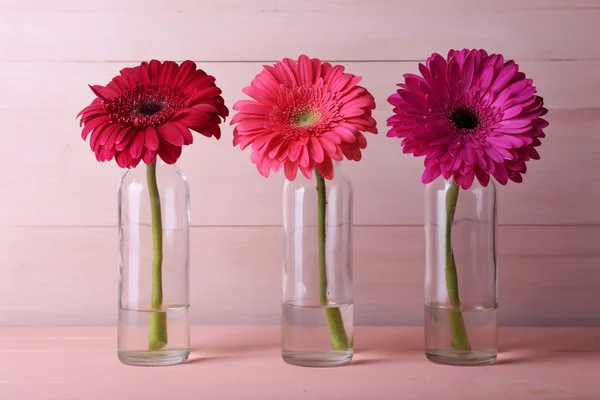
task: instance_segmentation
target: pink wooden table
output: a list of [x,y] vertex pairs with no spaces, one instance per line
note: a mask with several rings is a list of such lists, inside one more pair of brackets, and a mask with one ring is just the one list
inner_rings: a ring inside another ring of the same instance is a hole
[[497,364],[485,367],[451,367],[435,365],[426,360],[422,351],[422,327],[358,327],[355,340],[357,347],[354,362],[348,366],[330,369],[312,369],[288,366],[279,357],[279,327],[193,327],[192,332],[193,352],[190,361],[180,366],[156,368],[131,367],[120,364],[116,356],[116,328],[0,328],[0,400],[42,399],[47,400],[125,400],[310,399],[346,400],[403,399],[520,400],[537,399],[600,400],[600,328],[501,328],[501,355]]

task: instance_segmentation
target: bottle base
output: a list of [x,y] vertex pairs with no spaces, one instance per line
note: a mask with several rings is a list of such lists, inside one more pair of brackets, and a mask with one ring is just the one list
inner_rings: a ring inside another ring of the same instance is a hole
[[475,351],[440,350],[428,350],[425,354],[429,361],[437,364],[459,366],[475,366],[492,364],[496,362],[497,358],[497,352]]
[[288,364],[296,366],[324,368],[325,367],[336,367],[346,365],[350,363],[354,353],[350,351],[332,351],[324,353],[314,352],[282,352],[282,359]]
[[188,348],[183,350],[171,350],[149,351],[122,351],[118,352],[118,358],[123,364],[135,366],[167,366],[180,364],[184,362],[188,359],[190,352]]

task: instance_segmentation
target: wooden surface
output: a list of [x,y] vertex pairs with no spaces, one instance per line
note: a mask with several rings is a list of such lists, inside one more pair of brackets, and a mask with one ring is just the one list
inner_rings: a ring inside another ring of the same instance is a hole
[[117,399],[141,400],[252,399],[362,400],[369,399],[411,400],[436,399],[459,400],[559,400],[597,400],[600,396],[600,382],[597,376],[600,359],[600,328],[500,328],[500,360],[494,365],[483,367],[451,367],[432,364],[425,359],[422,348],[422,328],[358,327],[355,338],[356,354],[353,362],[344,368],[316,369],[289,366],[280,359],[279,327],[229,327],[194,327],[192,331],[192,354],[189,362],[181,366],[151,368],[120,365],[116,355],[116,330],[112,328],[5,328],[0,331],[0,398],[26,400],[94,400]]
[[[99,164],[87,144],[82,141],[75,114],[94,97],[86,84],[107,81],[127,63],[0,63],[0,70],[13,79],[0,81],[0,93],[20,93],[15,97],[0,97],[0,130],[9,148],[28,148],[17,172],[0,174],[0,187],[15,188],[3,196],[0,219],[4,225],[31,226],[114,226],[116,222],[116,190],[123,171],[114,164]],[[524,184],[511,184],[499,190],[499,223],[505,224],[550,225],[600,225],[600,184],[596,168],[600,160],[600,112],[600,61],[588,62],[524,62],[523,67],[535,77],[553,111],[548,117],[551,123],[541,150],[542,160],[530,162]],[[355,193],[355,223],[359,225],[414,225],[423,223],[423,185],[420,180],[424,161],[402,153],[399,140],[385,137],[387,117],[392,113],[386,102],[402,72],[416,72],[417,62],[345,63],[351,71],[364,76],[364,84],[376,94],[378,108],[375,113],[381,132],[378,136],[371,135],[361,163],[342,163],[343,170],[351,179]],[[222,140],[199,138],[194,145],[186,147],[178,164],[188,178],[192,189],[191,217],[193,225],[210,226],[260,226],[281,224],[282,173],[263,179],[250,161],[250,154],[233,147],[230,128],[227,124]],[[261,63],[217,63],[205,65],[215,74],[229,105],[242,96],[241,90],[261,68]],[[8,154],[0,159],[0,171],[12,171],[16,163],[15,156]],[[573,73],[579,69],[586,70],[585,74]]]
[[[99,6],[73,13],[67,5],[39,8],[46,11],[14,12],[0,16],[0,25],[12,27],[21,40],[16,40],[8,35],[0,37],[0,46],[8,51],[0,53],[0,60],[23,61],[115,61],[144,59],[150,54],[154,57],[180,60],[189,57],[193,51],[206,61],[253,61],[276,60],[284,56],[309,51],[316,56],[336,60],[422,60],[436,50],[445,51],[452,46],[486,47],[523,59],[578,59],[583,56],[591,60],[600,56],[600,47],[591,45],[590,39],[600,34],[600,27],[596,22],[600,14],[599,4],[588,1],[553,1],[546,5],[539,1],[532,7],[527,2],[509,1],[479,4],[472,0],[436,1],[432,4],[413,1],[397,2],[382,0],[367,3],[356,1],[347,5],[340,0],[324,2],[288,0],[256,1],[240,10],[235,5],[247,0],[221,5],[216,0],[199,10],[188,7],[185,12],[176,4],[161,10],[140,6],[135,9],[116,5],[111,9]],[[103,29],[103,35],[98,36],[98,28]]]
[[[116,229],[112,227],[97,228],[79,227],[4,228],[0,241],[0,270],[8,279],[0,279],[0,325],[116,325],[117,303]],[[600,281],[599,257],[600,227],[531,226],[504,226],[499,229],[499,318],[502,323],[510,325],[600,325],[600,310],[597,306]],[[191,320],[197,324],[276,324],[280,321],[281,277],[281,227],[195,227],[191,233]],[[422,226],[407,227],[356,227],[354,232],[355,250],[354,266],[356,323],[366,325],[417,325],[423,322],[423,292],[424,236]],[[35,251],[22,251],[21,243],[29,243]]]
[[[600,23],[599,0],[258,0],[100,0],[0,0],[0,135],[4,151],[0,160],[0,326],[114,324],[117,280],[116,249],[116,190],[122,171],[113,164],[97,164],[87,144],[82,141],[75,115],[93,99],[87,84],[105,84],[122,68],[153,58],[192,59],[216,78],[229,106],[243,97],[241,91],[266,63],[303,53],[344,64],[349,72],[363,76],[363,84],[374,94],[378,107],[375,114],[381,134],[371,137],[362,162],[343,166],[355,189],[356,312],[358,324],[418,324],[422,321],[423,239],[423,208],[422,161],[402,154],[398,140],[385,138],[385,121],[392,111],[386,101],[404,72],[416,72],[418,63],[435,51],[445,53],[451,47],[483,47],[514,59],[535,82],[549,109],[547,136],[540,150],[543,160],[530,162],[524,184],[512,184],[499,190],[500,319],[509,325],[600,325],[597,295],[600,291],[600,134]],[[281,254],[281,173],[265,181],[250,162],[250,154],[231,146],[231,128],[225,125],[221,141],[201,139],[185,150],[179,163],[192,187],[192,317],[195,323],[226,324],[272,324],[278,322]]]

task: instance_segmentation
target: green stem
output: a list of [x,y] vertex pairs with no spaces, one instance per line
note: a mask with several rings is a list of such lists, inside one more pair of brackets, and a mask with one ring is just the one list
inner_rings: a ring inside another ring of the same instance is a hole
[[326,307],[326,314],[332,347],[336,350],[348,350],[350,347],[339,307],[329,307],[327,292],[328,283],[327,278],[326,253],[326,217],[327,199],[325,181],[322,175],[315,169],[315,173],[317,184],[318,208],[318,246],[319,268],[319,293],[320,303]]
[[[446,196],[446,211],[447,215],[446,224],[446,246],[445,250],[446,260],[446,281],[448,296],[453,309],[460,310],[460,302],[456,264],[451,241],[454,218],[460,189],[453,178],[452,182]],[[471,351],[471,346],[468,337],[462,313],[459,311],[448,311],[447,314],[451,337],[451,344],[453,348],[460,350]]]
[[157,183],[156,174],[156,160],[151,164],[147,164],[147,180],[150,202],[152,221],[153,256],[152,265],[152,284],[151,303],[152,311],[149,316],[149,350],[152,351],[163,349],[167,344],[167,313],[162,311],[163,301],[162,274],[163,253],[162,222],[160,196]]

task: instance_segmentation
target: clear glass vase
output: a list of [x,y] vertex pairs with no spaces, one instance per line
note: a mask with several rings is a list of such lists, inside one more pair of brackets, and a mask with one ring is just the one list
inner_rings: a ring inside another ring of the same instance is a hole
[[126,172],[122,180],[118,195],[120,268],[118,339],[118,357],[124,364],[155,366],[179,364],[188,358],[190,350],[189,325],[188,317],[189,297],[188,261],[189,255],[189,189],[185,176],[174,166],[159,161],[152,164],[139,166]]
[[353,354],[353,293],[352,248],[352,192],[350,183],[342,174],[337,163],[334,180],[326,180],[315,171],[312,179],[307,179],[299,174],[295,181],[285,181],[283,192],[283,221],[284,243],[282,314],[282,357],[287,363],[300,366],[323,367],[344,365],[351,361]]
[[459,188],[453,180],[439,179],[426,186],[426,223],[425,326],[425,352],[429,360],[439,363],[455,365],[475,365],[493,363],[497,357],[497,278],[496,255],[496,191],[492,180],[485,188],[476,181],[467,191]]

